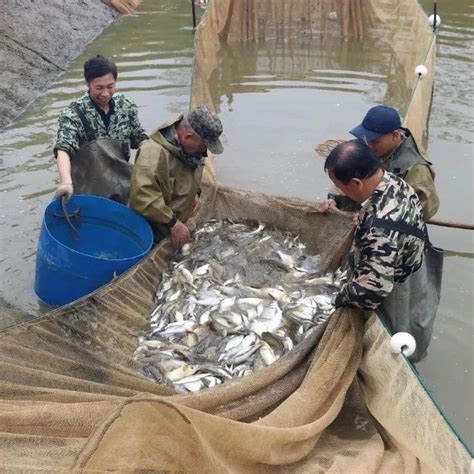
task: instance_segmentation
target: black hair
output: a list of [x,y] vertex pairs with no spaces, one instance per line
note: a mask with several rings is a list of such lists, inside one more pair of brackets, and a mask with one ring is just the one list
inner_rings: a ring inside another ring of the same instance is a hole
[[335,178],[345,184],[349,183],[353,178],[364,179],[371,177],[381,168],[381,161],[367,145],[360,139],[348,141],[340,144],[333,149],[326,159],[324,167],[326,171],[331,170]]
[[86,61],[84,65],[84,76],[86,81],[89,82],[96,78],[104,76],[111,73],[116,81],[118,75],[116,66],[114,62],[109,58],[101,55],[97,55],[97,56]]

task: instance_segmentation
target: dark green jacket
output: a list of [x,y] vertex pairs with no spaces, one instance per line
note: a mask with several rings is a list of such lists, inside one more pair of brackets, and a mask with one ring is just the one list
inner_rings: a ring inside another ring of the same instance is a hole
[[437,211],[439,207],[439,199],[437,195],[434,183],[435,174],[432,167],[432,163],[424,159],[421,155],[415,141],[408,129],[404,129],[407,136],[405,140],[395,149],[391,155],[382,160],[384,169],[398,176],[411,185],[419,197],[423,210],[425,220],[430,219]]
[[168,137],[170,128],[174,130],[175,126],[184,116],[180,115],[168,121],[150,135],[150,139],[143,142],[138,152],[132,174],[130,196],[130,206],[137,212],[145,217],[152,226],[157,242],[170,233],[167,224],[175,218],[184,223],[190,217],[194,206],[196,195],[200,187],[202,172],[202,163],[194,171],[185,161],[181,148],[170,143],[163,135],[164,132]]

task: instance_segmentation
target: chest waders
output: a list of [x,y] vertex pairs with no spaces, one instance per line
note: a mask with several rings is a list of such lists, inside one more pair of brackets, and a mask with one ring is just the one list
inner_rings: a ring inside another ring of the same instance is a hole
[[132,166],[129,162],[130,156],[130,141],[106,138],[96,138],[94,130],[78,105],[75,109],[83,125],[86,136],[86,140],[71,158],[71,175],[75,193],[101,196],[125,204],[129,203],[130,182]]
[[401,222],[396,222],[386,219],[373,218],[369,220],[367,226],[387,229],[415,236],[425,241],[425,251],[422,266],[402,283],[395,283],[392,291],[382,303],[379,314],[392,332],[409,332],[415,339],[417,344],[415,353],[409,359],[413,362],[418,362],[425,354],[431,339],[436,314],[440,299],[442,279],[443,261],[443,250],[435,247],[431,244],[427,233],[414,226]]
[[398,176],[403,179],[409,169],[416,165],[426,165],[432,172],[432,163],[423,158],[414,139],[409,131],[406,128],[405,132],[407,136],[400,146],[387,158],[381,161],[384,169]]

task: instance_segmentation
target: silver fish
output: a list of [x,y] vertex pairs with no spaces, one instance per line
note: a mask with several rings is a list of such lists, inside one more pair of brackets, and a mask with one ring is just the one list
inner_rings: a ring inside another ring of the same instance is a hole
[[166,378],[174,383],[178,383],[182,380],[196,373],[198,369],[198,367],[190,365],[185,364],[172,370],[166,373],[165,374]]
[[274,363],[278,358],[276,357],[274,352],[270,345],[264,341],[263,340],[260,344],[259,351],[262,358],[266,364],[266,365],[270,365]]
[[199,226],[193,234],[193,240],[186,245],[162,275],[156,294],[156,306],[149,316],[149,327],[146,334],[140,336],[134,356],[143,375],[151,380],[188,392],[214,387],[234,377],[240,377],[272,364],[318,327],[325,325],[335,309],[333,303],[343,273],[323,274],[320,269],[319,257],[305,254],[305,244],[292,234],[265,227],[264,223],[252,228],[245,224],[214,219]]

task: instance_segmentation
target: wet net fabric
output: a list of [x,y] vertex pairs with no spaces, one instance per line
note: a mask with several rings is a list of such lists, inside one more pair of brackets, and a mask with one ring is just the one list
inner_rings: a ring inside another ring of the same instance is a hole
[[111,6],[123,14],[127,14],[131,13],[136,10],[136,9],[142,1],[143,0],[103,0],[105,3]]
[[[427,120],[431,105],[431,96],[433,87],[436,47],[435,37],[417,1],[402,1],[398,2],[372,1],[368,12],[372,25],[386,25],[385,28],[376,27],[371,29],[380,40],[388,42],[394,51],[392,68],[396,70],[398,79],[408,90],[412,91],[411,97],[400,112],[403,118],[403,125],[410,129],[421,151],[425,150],[427,145]],[[426,65],[428,72],[424,78],[416,77],[415,70],[418,65]]]
[[[0,333],[0,468],[5,471],[86,472],[119,471],[296,472],[450,472],[469,472],[470,457],[421,386],[408,363],[400,356],[389,354],[389,336],[376,317],[348,309],[337,311],[327,323],[270,367],[240,379],[193,394],[183,394],[143,379],[133,358],[138,336],[148,329],[147,316],[155,306],[154,297],[162,273],[173,253],[168,241],[154,249],[149,257],[107,287],[44,317]],[[333,1],[221,0],[212,2],[197,32],[192,101],[215,108],[207,84],[218,65],[218,49],[227,41],[262,41],[274,34],[288,38],[310,27],[315,34],[337,34],[348,40],[376,27],[380,35],[384,25],[383,13],[393,15],[391,2]],[[201,220],[213,217],[260,221],[298,234],[310,252],[319,253],[324,269],[334,269],[349,249],[353,227],[344,215],[320,215],[316,203],[232,189],[218,182],[210,159],[206,167]],[[412,98],[423,105],[416,120],[426,121],[424,97],[415,93]],[[417,8],[412,15],[427,20]]]

